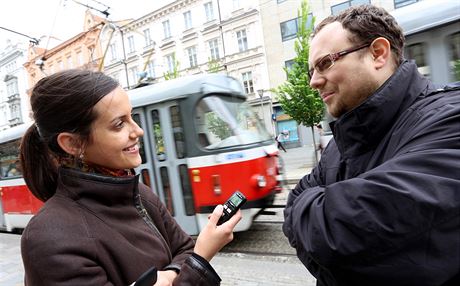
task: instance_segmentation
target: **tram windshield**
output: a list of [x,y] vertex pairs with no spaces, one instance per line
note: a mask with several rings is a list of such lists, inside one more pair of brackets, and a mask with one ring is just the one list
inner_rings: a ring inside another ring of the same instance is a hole
[[252,110],[250,106],[242,99],[236,98],[228,98],[216,96],[209,96],[202,99],[195,108],[195,125],[197,129],[199,145],[207,149],[217,149],[256,143],[272,139],[263,125],[262,121]]

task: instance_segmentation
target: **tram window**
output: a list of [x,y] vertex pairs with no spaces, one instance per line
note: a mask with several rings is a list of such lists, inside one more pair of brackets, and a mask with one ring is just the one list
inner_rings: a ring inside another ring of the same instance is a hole
[[209,96],[202,99],[198,104],[194,112],[194,119],[197,132],[197,141],[200,147],[207,149],[214,149],[232,147],[270,140],[270,135],[263,126],[262,122],[253,111],[251,107],[243,100],[236,100],[233,96],[232,100],[222,96]]
[[426,47],[425,43],[415,43],[407,46],[405,50],[407,59],[412,59],[416,62],[419,72],[425,76],[429,77],[430,75],[430,69],[427,62],[426,61]]
[[165,200],[165,204],[170,214],[174,216],[174,211],[172,195],[170,184],[168,171],[167,167],[161,167],[160,170],[160,175],[163,188],[163,192]]
[[173,131],[176,150],[176,155],[178,159],[182,159],[186,156],[185,141],[182,122],[181,119],[179,106],[172,106],[170,109],[171,119]]
[[19,150],[20,140],[17,140],[5,143],[0,146],[0,178],[2,179],[21,176],[22,174],[19,167]]
[[[143,137],[140,137],[139,140],[139,150],[142,162],[142,164],[146,163],[146,159],[144,146],[144,142]],[[139,126],[143,126],[141,124],[140,115],[138,114],[133,114],[133,119]]]
[[194,201],[191,184],[190,185],[190,180],[187,165],[183,164],[178,166],[178,170],[180,175],[182,190],[184,203],[185,207],[186,215],[194,215]]
[[449,36],[448,40],[449,44],[450,54],[450,64],[452,68],[454,75],[454,77],[456,81],[460,81],[460,31]]
[[164,139],[159,116],[159,111],[157,110],[152,110],[151,114],[152,118],[154,139],[154,143],[156,155],[159,161],[165,161],[166,159],[166,147],[164,143]]

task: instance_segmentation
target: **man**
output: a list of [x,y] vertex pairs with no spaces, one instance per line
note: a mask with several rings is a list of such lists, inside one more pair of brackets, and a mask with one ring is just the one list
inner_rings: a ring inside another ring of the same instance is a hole
[[278,149],[282,149],[285,152],[287,152],[285,148],[282,143],[283,139],[284,141],[283,137],[286,136],[287,132],[284,131],[280,133],[276,136],[275,140],[277,143],[277,147]]
[[402,54],[404,39],[401,29],[392,16],[382,9],[372,6],[351,7],[340,15],[328,17],[316,27],[310,46],[310,85],[318,90],[329,111],[337,120],[330,125],[335,137],[324,151],[319,165],[303,178],[289,195],[285,211],[283,230],[301,261],[317,279],[317,285],[387,285],[460,285],[460,91],[454,89],[442,91],[436,90],[430,81],[419,74],[415,63],[404,60]]

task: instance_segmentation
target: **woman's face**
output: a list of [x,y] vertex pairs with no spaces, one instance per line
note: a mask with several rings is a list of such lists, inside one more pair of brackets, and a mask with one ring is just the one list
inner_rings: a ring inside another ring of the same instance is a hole
[[139,137],[143,136],[143,131],[131,117],[132,108],[128,95],[120,86],[100,100],[95,106],[95,111],[97,115],[96,119],[92,124],[89,142],[84,149],[83,160],[87,163],[94,164],[108,168],[115,169],[128,169],[136,167],[141,164],[141,158],[139,152]]

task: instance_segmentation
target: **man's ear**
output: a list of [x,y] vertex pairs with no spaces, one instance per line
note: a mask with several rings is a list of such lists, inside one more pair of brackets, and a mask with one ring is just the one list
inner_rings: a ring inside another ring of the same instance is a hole
[[76,134],[71,133],[67,132],[61,132],[57,137],[57,142],[62,149],[67,153],[76,157],[80,155],[82,151],[82,146],[81,142]]
[[391,59],[392,61],[391,45],[389,41],[385,38],[381,37],[378,37],[371,43],[370,48],[374,62],[374,66],[376,69],[380,69],[386,65],[391,64],[392,64]]

